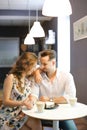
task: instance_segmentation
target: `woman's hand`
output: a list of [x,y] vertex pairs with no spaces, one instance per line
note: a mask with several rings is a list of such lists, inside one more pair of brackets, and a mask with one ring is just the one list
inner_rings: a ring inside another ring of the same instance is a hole
[[37,98],[33,95],[30,94],[23,102],[23,105],[27,107],[28,109],[32,109],[37,100]]
[[26,98],[23,102],[23,105],[27,107],[27,109],[32,109],[33,107],[33,102],[28,98],[30,97]]
[[28,96],[28,97],[30,101],[31,101],[33,105],[36,103],[37,99],[37,97],[31,94]]
[[34,78],[36,83],[40,83],[42,81],[42,77],[40,73],[40,69],[36,69],[34,72]]

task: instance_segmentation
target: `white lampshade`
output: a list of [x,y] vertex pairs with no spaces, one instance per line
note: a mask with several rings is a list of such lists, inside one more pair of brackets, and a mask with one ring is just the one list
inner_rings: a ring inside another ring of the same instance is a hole
[[69,0],[45,0],[42,11],[42,14],[46,16],[56,17],[67,16],[71,14],[72,14],[72,10],[71,5]]
[[35,21],[30,31],[30,33],[33,37],[37,38],[38,37],[45,37],[45,33],[39,21]]
[[27,45],[31,45],[35,44],[35,40],[34,39],[30,33],[30,9],[29,11],[29,20],[28,18],[29,22],[29,29],[28,27],[29,31],[28,29],[29,32],[24,40],[24,44]]
[[45,41],[45,44],[55,44],[55,32],[52,31],[54,30],[48,30],[48,36]]
[[35,44],[35,41],[33,37],[32,37],[30,33],[28,33],[24,41],[24,44],[28,45],[32,45]]

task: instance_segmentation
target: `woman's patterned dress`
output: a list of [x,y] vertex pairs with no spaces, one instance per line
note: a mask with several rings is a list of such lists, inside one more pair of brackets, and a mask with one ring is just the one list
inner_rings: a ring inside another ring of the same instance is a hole
[[[9,107],[2,105],[0,108],[0,130],[19,130],[24,124],[27,120],[28,118],[28,116],[24,115],[23,114],[21,110],[23,108],[19,107]],[[11,95],[11,99],[14,100],[18,101],[23,100],[31,93],[31,90],[29,86],[29,81],[28,83],[27,79],[25,79],[24,88],[24,93],[20,93],[17,88],[18,83],[16,81],[14,77],[13,84]]]

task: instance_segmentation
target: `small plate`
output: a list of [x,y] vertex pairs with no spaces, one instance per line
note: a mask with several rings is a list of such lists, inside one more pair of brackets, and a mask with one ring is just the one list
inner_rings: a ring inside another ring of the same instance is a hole
[[57,108],[59,105],[55,103],[55,104],[53,107],[47,108],[46,107],[45,105],[45,109],[48,109],[48,110]]

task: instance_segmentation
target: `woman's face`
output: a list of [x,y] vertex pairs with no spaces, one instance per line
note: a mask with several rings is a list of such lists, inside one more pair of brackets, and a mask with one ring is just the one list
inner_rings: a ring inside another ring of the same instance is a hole
[[28,75],[30,75],[36,70],[37,64],[36,62],[34,65],[30,66],[28,71],[25,73]]

